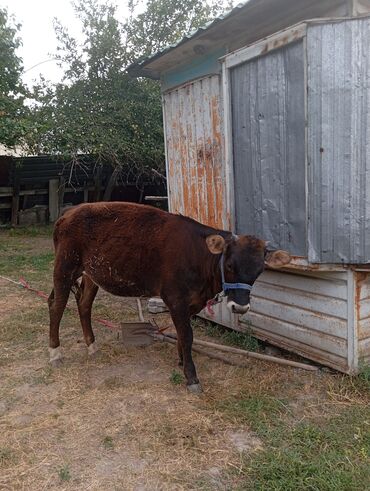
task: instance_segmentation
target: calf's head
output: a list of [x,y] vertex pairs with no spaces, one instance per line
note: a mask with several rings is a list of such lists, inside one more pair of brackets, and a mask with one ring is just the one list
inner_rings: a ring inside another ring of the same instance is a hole
[[251,236],[237,236],[233,235],[230,239],[225,240],[221,235],[211,235],[206,238],[206,242],[209,250],[212,254],[222,254],[220,262],[220,270],[223,270],[224,282],[223,288],[226,294],[228,300],[227,304],[229,309],[234,313],[243,314],[249,311],[250,305],[250,290],[257,278],[263,271],[266,266],[273,268],[277,268],[282,267],[290,262],[291,258],[287,252],[281,250],[269,251],[266,242]]

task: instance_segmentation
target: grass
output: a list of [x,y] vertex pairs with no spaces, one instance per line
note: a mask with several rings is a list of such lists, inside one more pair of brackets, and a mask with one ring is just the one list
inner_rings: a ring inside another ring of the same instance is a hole
[[184,379],[183,375],[179,372],[176,370],[171,371],[170,380],[174,385],[180,385],[183,383]]
[[69,468],[69,467],[67,464],[63,466],[63,467],[59,469],[58,474],[61,481],[65,482],[70,480],[71,478],[71,474]]
[[47,253],[35,254],[30,255],[9,253],[3,258],[7,260],[0,262],[0,274],[5,274],[12,275],[16,272],[20,274],[45,272],[50,270],[54,259],[54,253],[48,252]]
[[[36,297],[34,305],[24,306],[21,305],[18,310],[6,319],[6,321],[0,323],[0,337],[3,342],[29,343],[33,343],[39,334],[44,335],[46,326],[48,321],[48,312],[46,303]],[[34,295],[30,293],[29,295]]]
[[240,471],[242,476],[236,489],[240,490],[267,491],[362,491],[369,488],[370,478],[370,413],[368,405],[352,407],[347,407],[336,416],[309,420],[296,423],[292,416],[288,406],[282,401],[273,397],[253,396],[234,400],[230,400],[218,405],[218,409],[222,411],[234,420],[248,424],[264,444],[264,449],[251,457],[243,456]]
[[114,448],[114,444],[113,439],[111,436],[105,436],[102,442],[103,445],[105,449],[110,450]]
[[20,227],[12,228],[8,229],[8,233],[10,237],[52,237],[54,225],[50,224],[48,225],[44,225],[24,227]]
[[360,371],[358,377],[361,383],[369,390],[370,390],[370,365],[363,365],[360,369]]
[[0,449],[0,467],[1,467],[14,462],[14,455],[12,451],[12,450],[7,447],[3,447],[1,448]]
[[260,345],[257,339],[253,337],[251,332],[247,327],[245,332],[241,332],[230,330],[217,324],[198,319],[194,319],[191,324],[195,330],[199,330],[208,336],[216,338],[227,345],[236,347],[250,351],[258,351]]

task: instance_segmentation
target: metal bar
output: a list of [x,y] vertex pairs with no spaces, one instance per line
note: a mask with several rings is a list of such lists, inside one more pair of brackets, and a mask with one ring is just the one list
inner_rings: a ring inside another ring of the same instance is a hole
[[229,81],[230,73],[224,61],[222,68],[222,84],[224,116],[225,165],[226,197],[226,201],[227,217],[230,227],[229,227],[231,231],[235,232],[235,211],[234,188],[233,150],[232,125],[232,111],[231,102],[230,79]]
[[348,292],[348,318],[347,323],[348,341],[348,368],[350,373],[355,373],[358,368],[358,357],[357,334],[358,323],[357,306],[359,299],[356,290],[356,274],[352,271],[348,271],[348,280],[347,284]]
[[163,120],[164,144],[165,158],[166,174],[167,182],[168,204],[168,209],[171,213],[172,210],[171,199],[171,183],[169,171],[169,161],[168,157],[167,138],[167,129],[166,116],[166,112],[165,108],[166,102],[164,95],[162,95],[162,108]]

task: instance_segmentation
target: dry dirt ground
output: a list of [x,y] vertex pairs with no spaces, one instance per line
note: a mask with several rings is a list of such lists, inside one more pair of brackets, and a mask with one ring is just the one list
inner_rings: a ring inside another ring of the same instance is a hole
[[[194,357],[205,392],[199,396],[188,394],[178,374],[175,347],[159,343],[143,348],[124,348],[114,332],[95,324],[95,332],[102,354],[88,359],[78,319],[73,311],[66,313],[61,328],[61,341],[66,361],[60,369],[52,369],[48,363],[47,343],[48,335],[48,312],[45,302],[33,294],[0,278],[0,490],[147,490],[192,490],[285,489],[283,484],[260,485],[253,463],[265,455],[269,441],[260,424],[267,416],[271,401],[279,401],[276,414],[289,426],[338,415],[342,410],[353,406],[368,407],[368,398],[341,376],[324,373],[316,374],[251,360],[245,368],[233,367],[197,354]],[[36,287],[48,291],[51,285],[52,245],[49,232],[33,237],[0,232],[0,274],[15,279],[24,276]],[[136,318],[135,300],[121,299],[99,292],[93,315],[117,322]],[[161,314],[159,324],[168,325],[171,319]],[[248,471],[257,476],[255,483],[250,480]],[[300,489],[332,489],[328,487],[304,487]],[[344,486],[336,489],[358,489]],[[72,295],[69,304],[74,305]]]

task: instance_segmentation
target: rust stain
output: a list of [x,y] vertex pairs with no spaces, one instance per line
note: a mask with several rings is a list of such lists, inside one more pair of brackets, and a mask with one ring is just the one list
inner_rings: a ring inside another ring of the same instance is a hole
[[215,198],[214,202],[215,204],[215,221],[214,226],[221,228],[229,228],[228,225],[223,223],[223,211],[226,206],[226,196],[225,181],[223,178],[222,157],[222,143],[221,126],[220,103],[219,97],[216,95],[211,98],[211,115],[212,125],[213,147],[213,182]]
[[223,163],[223,142],[220,105],[219,82],[216,78],[211,81],[202,81],[191,84],[175,93],[168,119],[170,123],[167,127],[171,137],[167,134],[168,150],[169,184],[171,191],[171,205],[174,210],[195,218],[204,223],[220,228],[230,228],[230,217],[226,217],[226,223],[224,223],[226,212],[226,194]]
[[205,149],[205,157],[206,179],[206,186],[208,214],[208,224],[211,226],[215,226],[215,191],[213,175],[213,158],[212,145],[209,137],[206,142]]

